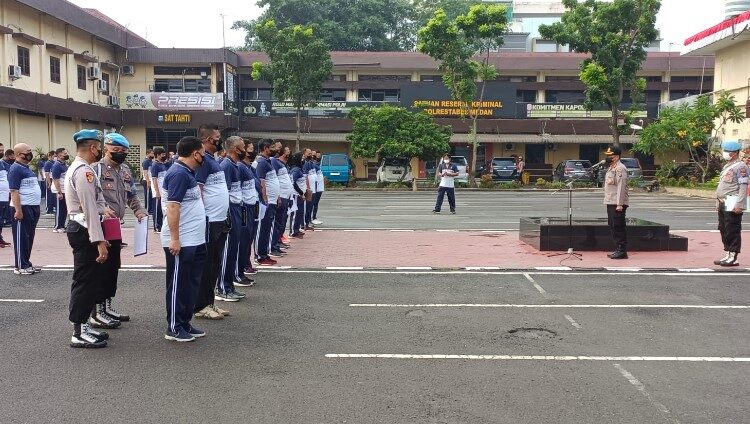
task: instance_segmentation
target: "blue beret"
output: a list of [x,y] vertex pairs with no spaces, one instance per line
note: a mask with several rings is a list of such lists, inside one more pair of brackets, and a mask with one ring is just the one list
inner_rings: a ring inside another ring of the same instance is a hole
[[118,133],[108,133],[105,137],[105,144],[123,147],[125,148],[129,148],[129,141],[122,135]]
[[722,144],[722,149],[725,151],[732,152],[739,151],[743,148],[740,142],[736,140],[725,140]]
[[73,140],[77,143],[81,142],[85,140],[94,140],[103,141],[104,137],[104,133],[100,130],[96,129],[85,129],[79,131],[73,135]]

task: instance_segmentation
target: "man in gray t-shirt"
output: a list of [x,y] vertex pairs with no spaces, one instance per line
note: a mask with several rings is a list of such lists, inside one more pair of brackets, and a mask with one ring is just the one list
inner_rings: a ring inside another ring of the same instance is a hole
[[436,178],[440,179],[436,204],[433,213],[438,214],[440,213],[444,196],[447,195],[451,214],[456,214],[455,193],[455,177],[459,174],[457,165],[453,163],[449,154],[445,154],[436,172]]

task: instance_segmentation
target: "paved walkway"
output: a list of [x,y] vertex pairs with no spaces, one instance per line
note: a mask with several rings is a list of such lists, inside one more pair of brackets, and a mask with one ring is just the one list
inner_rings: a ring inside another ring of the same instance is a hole
[[[723,255],[719,235],[715,232],[678,232],[690,239],[688,252],[632,252],[629,260],[616,261],[608,259],[605,252],[583,252],[583,261],[548,256],[548,252],[539,252],[518,240],[518,232],[442,231],[352,231],[324,230],[309,233],[304,240],[292,240],[292,246],[287,257],[280,259],[278,265],[297,268],[357,267],[374,268],[415,267],[449,268],[496,267],[503,269],[532,269],[538,267],[566,266],[576,268],[597,268],[616,267],[652,269],[676,269],[722,268],[713,265],[713,260]],[[47,229],[38,229],[31,261],[37,266],[72,266],[72,257],[65,234],[56,234]],[[157,236],[151,232],[149,254],[137,258],[132,256],[132,246],[123,249],[123,265],[164,267],[164,255]],[[0,249],[0,265],[11,266],[13,262],[13,252],[11,248]],[[124,232],[125,241],[133,240],[132,229],[126,228]],[[747,267],[750,267],[750,259],[746,259]]]

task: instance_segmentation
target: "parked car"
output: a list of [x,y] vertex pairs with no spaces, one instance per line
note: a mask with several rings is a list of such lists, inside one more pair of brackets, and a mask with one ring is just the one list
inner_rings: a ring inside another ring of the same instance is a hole
[[[629,179],[632,180],[643,179],[643,173],[642,168],[638,159],[634,158],[621,158],[620,161],[624,164],[627,169]],[[599,169],[597,180],[597,184],[600,188],[603,186],[606,174],[608,167],[604,166]]]
[[468,164],[467,159],[463,156],[451,156],[452,163],[453,163],[457,166],[458,170],[458,175],[455,179],[455,181],[462,182],[468,182]]
[[568,182],[572,180],[583,182],[594,182],[595,176],[591,169],[592,165],[588,160],[575,159],[577,160],[566,160],[558,164],[553,173],[553,181],[557,181]]
[[411,182],[413,178],[411,170],[410,160],[405,158],[382,158],[376,176],[376,181],[389,183],[402,181],[407,182]]
[[513,157],[493,157],[487,168],[489,173],[491,174],[494,181],[521,181],[521,174],[518,170],[516,159]]
[[354,165],[350,158],[345,154],[324,154],[321,159],[321,170],[323,174],[329,181],[338,183],[347,184],[350,179],[354,179]]

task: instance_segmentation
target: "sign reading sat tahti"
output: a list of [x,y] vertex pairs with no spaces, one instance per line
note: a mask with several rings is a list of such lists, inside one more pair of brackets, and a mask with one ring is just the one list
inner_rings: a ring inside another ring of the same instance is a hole
[[134,110],[171,110],[194,111],[221,111],[224,109],[223,98],[223,94],[219,93],[163,93],[141,92],[125,92],[122,97],[124,100],[121,104],[121,109]]

